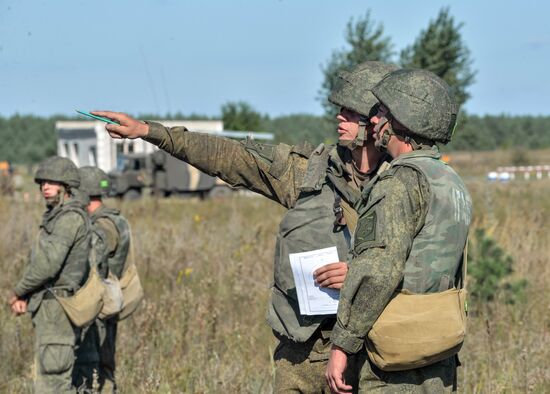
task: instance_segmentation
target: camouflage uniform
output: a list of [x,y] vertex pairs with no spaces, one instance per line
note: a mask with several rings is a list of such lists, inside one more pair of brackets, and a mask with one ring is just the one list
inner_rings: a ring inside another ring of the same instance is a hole
[[[83,341],[83,346],[77,353],[77,364],[79,371],[78,381],[82,383],[84,377],[88,381],[86,385],[89,389],[94,368],[98,374],[100,389],[105,392],[116,392],[115,372],[116,337],[117,333],[118,316],[114,316],[104,320],[99,318],[90,326],[87,334]],[[107,278],[110,272],[120,279],[123,273],[130,246],[130,228],[127,221],[118,210],[112,209],[102,204],[95,211],[90,214],[91,221],[96,231],[101,232],[101,236],[105,243],[106,249],[103,253],[106,261],[101,261],[98,271],[102,278]],[[81,190],[90,197],[99,197],[103,195],[108,187],[108,177],[103,171],[95,167],[84,167],[79,170],[82,181]]]
[[[384,158],[367,174],[361,174],[354,168],[350,151],[364,146],[367,136],[368,116],[377,102],[372,93],[357,92],[358,86],[371,87],[396,67],[378,62],[365,62],[349,72],[339,73],[337,85],[328,99],[334,104],[360,114],[359,131],[354,141],[340,142],[338,147],[320,145],[315,149],[307,144],[298,146],[258,144],[249,140],[243,143],[198,133],[187,133],[184,128],[166,128],[153,122],[149,123],[149,133],[145,139],[178,158],[185,161],[210,175],[219,177],[232,186],[240,186],[259,193],[279,203],[289,209],[281,221],[275,249],[274,278],[266,320],[280,341],[274,353],[275,367],[275,392],[329,392],[324,376],[331,346],[330,333],[335,322],[334,316],[304,316],[300,314],[295,286],[288,254],[335,246],[341,261],[346,261],[357,217],[352,207],[360,195],[359,186],[377,171]],[[365,358],[363,354],[349,360],[348,382],[355,383],[361,366]]]
[[[358,197],[349,168],[350,154],[345,148],[320,145],[317,149],[307,144],[296,146],[259,144],[250,140],[239,142],[210,135],[187,132],[184,127],[167,128],[150,121],[149,135],[144,139],[210,175],[219,177],[232,186],[240,186],[259,193],[289,209],[281,223],[275,252],[274,281],[267,319],[279,341],[274,354],[276,365],[275,390],[279,392],[297,390],[304,392],[329,392],[324,377],[330,346],[330,332],[335,321],[334,316],[300,316],[294,282],[288,260],[289,242],[301,250],[289,249],[296,252],[337,245],[340,258],[346,261],[348,248],[345,229],[334,227],[335,216],[333,209],[335,200],[334,187],[327,175],[343,180],[340,189],[347,189],[342,196],[345,204],[353,206],[353,199]],[[292,242],[287,239],[288,234],[295,234]],[[296,244],[298,238],[302,239],[301,245]]]
[[[464,184],[452,169],[439,160],[440,156],[436,147],[429,149],[413,142],[419,149],[399,156],[391,162],[391,167],[384,173],[376,177],[363,189],[362,198],[357,207],[359,221],[354,241],[353,258],[341,294],[336,324],[331,337],[333,343],[349,354],[365,353],[364,343],[369,331],[396,291],[405,290],[415,293],[431,293],[444,291],[454,286],[458,272],[471,218],[471,200]],[[383,372],[370,362],[365,363],[361,371],[359,388],[361,392],[382,392],[386,393],[405,392],[442,392],[456,390],[456,356],[422,368],[395,372]],[[449,129],[440,128],[433,140],[445,142]],[[424,141],[434,135],[423,132],[418,139]],[[385,106],[385,96],[378,95],[375,88],[374,93]],[[442,123],[446,125],[455,121],[451,117]],[[408,124],[406,117],[401,117],[400,122]],[[425,95],[420,101],[430,102]],[[418,89],[414,94],[422,95],[422,90]]]
[[[14,288],[15,295],[28,299],[28,310],[31,314],[35,333],[36,376],[35,391],[41,393],[64,393],[75,392],[71,382],[73,373],[75,347],[79,331],[69,320],[53,293],[62,296],[70,295],[80,287],[87,277],[88,269],[87,263],[90,238],[88,217],[84,210],[85,203],[74,196],[49,209],[44,214],[37,240],[33,247],[28,265],[21,279]],[[42,164],[37,173],[36,180],[62,180],[48,177],[47,166],[53,166],[65,163],[68,159],[54,158]],[[71,193],[78,194],[74,189]]]
[[[91,214],[92,222],[102,229],[105,234],[108,248],[108,271],[114,274],[117,278],[121,278],[125,267],[125,263],[129,252],[130,242],[130,228],[126,219],[116,210],[102,206]],[[114,316],[105,320],[99,319],[96,320],[99,336],[99,351],[100,359],[99,380],[100,386],[104,391],[111,392],[116,391],[115,374],[116,337],[117,333],[118,316]]]

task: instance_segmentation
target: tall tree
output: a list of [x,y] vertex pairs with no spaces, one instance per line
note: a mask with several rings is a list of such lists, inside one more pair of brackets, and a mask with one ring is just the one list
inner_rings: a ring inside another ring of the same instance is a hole
[[422,30],[414,43],[401,51],[400,58],[400,65],[405,68],[417,68],[430,70],[445,80],[451,87],[460,106],[471,96],[466,89],[474,82],[475,72],[471,70],[472,61],[469,50],[463,41],[460,33],[463,23],[455,23],[453,16],[449,16],[449,8],[442,8],[436,19],[430,21],[426,30]]
[[221,109],[224,128],[228,130],[251,131],[256,131],[259,129],[262,119],[261,114],[256,111],[247,103],[240,101],[242,102],[229,102],[223,105]]
[[328,119],[324,117],[305,114],[293,114],[270,119],[265,119],[262,123],[261,129],[273,133],[275,137],[275,142],[281,142],[293,145],[307,141],[316,146],[321,142],[330,143],[334,143],[337,136],[335,127]]
[[335,114],[334,106],[328,102],[328,97],[335,84],[337,75],[340,70],[349,69],[365,61],[382,61],[389,62],[392,55],[392,46],[390,38],[384,36],[383,26],[380,24],[376,25],[371,19],[369,9],[364,17],[359,17],[356,22],[353,18],[347,23],[345,34],[345,39],[348,47],[333,51],[330,59],[322,69],[324,76],[324,80],[318,98],[321,102],[326,114],[330,117]]

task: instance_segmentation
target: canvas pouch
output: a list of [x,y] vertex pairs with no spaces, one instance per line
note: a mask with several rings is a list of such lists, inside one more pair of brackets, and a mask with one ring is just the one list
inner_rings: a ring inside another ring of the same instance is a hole
[[451,289],[440,293],[420,294],[398,293],[393,297],[369,332],[366,342],[366,347],[370,360],[383,371],[400,371],[419,368],[445,359],[458,353],[463,343],[466,332],[466,317],[465,306],[467,291],[463,289]]
[[52,292],[64,310],[68,317],[75,326],[80,327],[86,326],[90,323],[98,316],[104,305],[103,296],[105,292],[105,287],[102,280],[99,276],[95,267],[92,267],[86,282],[74,295],[66,297],[60,296]]
[[103,307],[100,312],[98,317],[101,319],[107,319],[117,314],[122,310],[123,306],[123,295],[119,279],[111,273],[109,273],[108,278],[103,280],[103,285],[105,290],[103,296]]
[[135,264],[131,262],[124,272],[120,280],[120,285],[123,298],[123,303],[122,308],[119,313],[119,320],[123,320],[130,316],[137,309],[144,297],[144,292],[139,277]]
[[458,353],[462,346],[466,333],[467,290],[466,289],[468,239],[466,243],[463,254],[462,267],[457,287],[437,293],[415,294],[404,291],[395,294],[377,320],[367,335],[366,344],[367,352],[370,359],[377,367],[384,371],[400,371],[420,368],[448,358]]

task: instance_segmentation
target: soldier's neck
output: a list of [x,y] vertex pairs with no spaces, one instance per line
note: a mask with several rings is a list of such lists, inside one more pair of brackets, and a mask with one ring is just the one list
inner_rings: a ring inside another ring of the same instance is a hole
[[366,174],[370,172],[376,168],[383,154],[377,150],[372,143],[367,143],[366,145],[357,148],[352,151],[352,161],[355,168],[361,173]]
[[89,203],[87,207],[88,213],[91,214],[101,207],[102,206],[102,202],[101,199],[91,198]]

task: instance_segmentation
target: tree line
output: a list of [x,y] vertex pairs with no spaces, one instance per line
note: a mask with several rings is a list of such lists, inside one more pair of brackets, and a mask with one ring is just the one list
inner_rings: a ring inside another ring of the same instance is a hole
[[[522,148],[529,149],[550,147],[550,116],[542,116],[474,115],[462,114],[451,143],[444,150],[474,150],[513,149]],[[247,103],[227,103],[226,105],[236,110],[227,111],[222,114],[225,129],[232,130],[259,131],[272,132],[275,136],[275,143],[281,142],[292,144],[308,141],[313,144],[336,142],[336,121],[326,117],[306,114],[298,114],[276,117],[262,115],[255,111]],[[9,117],[0,117],[0,161],[7,160],[15,164],[34,164],[49,156],[57,154],[57,136],[55,130],[55,122],[59,120],[82,120],[63,116],[41,117],[29,115],[16,115]],[[188,115],[182,114],[162,115],[147,114],[138,116],[142,119],[211,119],[213,118],[196,114]],[[250,110],[255,116],[249,116]]]

